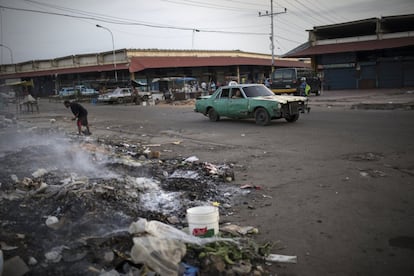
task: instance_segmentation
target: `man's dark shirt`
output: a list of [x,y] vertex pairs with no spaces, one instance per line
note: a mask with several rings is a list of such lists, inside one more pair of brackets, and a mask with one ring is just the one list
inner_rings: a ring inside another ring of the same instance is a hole
[[71,102],[73,103],[70,103],[70,107],[73,114],[79,118],[86,117],[88,113],[86,109],[82,106],[79,104],[75,102]]

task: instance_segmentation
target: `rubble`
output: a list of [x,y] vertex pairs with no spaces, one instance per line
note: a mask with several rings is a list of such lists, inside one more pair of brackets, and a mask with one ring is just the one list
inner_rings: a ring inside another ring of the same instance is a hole
[[[168,270],[156,270],[156,265],[141,261],[133,248],[144,244],[144,236],[134,237],[127,229],[139,218],[165,225],[186,237],[184,241],[161,243],[174,245],[179,256],[174,262],[174,268],[184,269],[182,262],[197,270],[204,271],[231,270],[235,273],[248,273],[245,271],[260,271],[259,264],[264,262],[264,253],[258,251],[258,246],[247,242],[241,247],[235,243],[235,236],[216,237],[212,240],[196,238],[183,232],[187,226],[186,209],[204,204],[216,204],[223,216],[231,215],[247,193],[234,183],[232,164],[214,164],[202,162],[196,158],[161,159],[157,154],[143,154],[153,151],[134,141],[109,141],[61,137],[57,134],[33,134],[0,155],[0,184],[0,214],[2,218],[0,240],[4,246],[2,253],[6,262],[18,257],[24,262],[31,275],[56,275],[97,273],[103,275],[119,275],[137,273],[164,272]],[[146,236],[146,242],[153,244],[154,240],[166,237],[158,237],[149,231],[153,237]],[[213,242],[215,250],[205,249],[205,243]],[[189,246],[189,240],[197,240],[195,247]],[[231,247],[224,255],[216,252]],[[197,255],[208,250],[204,259]],[[14,247],[10,251],[6,245]],[[224,258],[224,264],[218,256]],[[251,258],[251,263],[246,262]]]

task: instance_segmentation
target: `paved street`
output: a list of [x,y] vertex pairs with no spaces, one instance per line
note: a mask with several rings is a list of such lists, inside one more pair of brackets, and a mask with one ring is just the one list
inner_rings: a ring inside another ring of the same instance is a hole
[[[364,103],[387,105],[391,102],[412,103],[414,93],[404,91],[382,92],[366,91],[364,95],[353,92],[352,96],[337,92],[325,92],[322,96],[310,98],[312,110],[292,124],[279,120],[266,127],[257,126],[252,120],[239,121],[227,119],[212,123],[201,114],[193,113],[193,105],[162,105],[152,106],[83,104],[88,108],[93,139],[100,137],[130,140],[162,148],[161,158],[196,155],[202,161],[233,164],[236,172],[234,185],[252,184],[261,188],[252,191],[253,197],[233,206],[234,216],[222,217],[222,221],[231,221],[243,226],[252,225],[259,228],[258,240],[277,242],[274,253],[298,256],[298,264],[273,265],[269,269],[276,275],[413,275],[414,239],[414,190],[412,186],[414,175],[414,112],[405,110],[350,109],[353,105]],[[62,103],[52,103],[42,99],[39,114],[20,114],[20,120],[39,127],[59,128],[74,133],[76,129],[69,110],[65,109]]]

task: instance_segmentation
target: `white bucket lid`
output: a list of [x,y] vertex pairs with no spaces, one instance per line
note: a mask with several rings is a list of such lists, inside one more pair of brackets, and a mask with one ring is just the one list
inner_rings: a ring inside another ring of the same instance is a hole
[[196,206],[198,207],[194,207],[187,209],[187,215],[209,215],[214,213],[218,213],[218,208],[213,206]]

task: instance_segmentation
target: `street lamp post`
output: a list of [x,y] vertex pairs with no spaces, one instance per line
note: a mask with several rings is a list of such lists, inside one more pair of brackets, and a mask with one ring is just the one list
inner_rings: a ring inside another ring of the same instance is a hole
[[0,47],[3,47],[9,50],[11,59],[11,64],[15,63],[13,61],[13,54],[11,48],[10,48],[7,46],[3,44],[0,44]]
[[96,27],[105,29],[106,30],[111,34],[113,50],[113,60],[115,76],[115,81],[117,82],[118,80],[117,76],[116,61],[115,51],[114,40],[113,34],[109,28],[102,26],[98,24],[97,23]]

